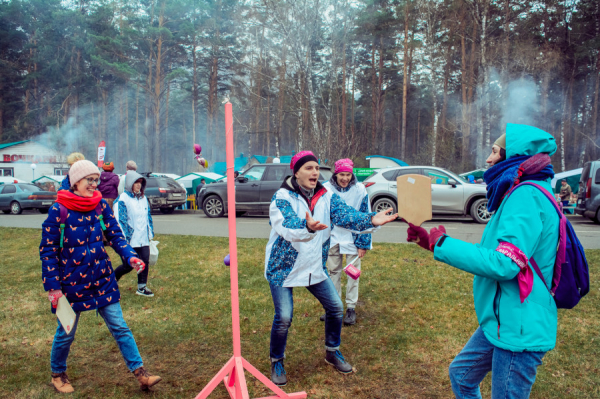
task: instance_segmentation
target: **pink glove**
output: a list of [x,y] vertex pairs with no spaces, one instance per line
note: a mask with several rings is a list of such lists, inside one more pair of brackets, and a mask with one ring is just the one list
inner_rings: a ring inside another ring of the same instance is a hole
[[427,250],[430,250],[429,245],[429,235],[425,229],[419,226],[415,226],[415,225],[409,222],[409,227],[407,231],[408,235],[407,240],[409,242],[414,242],[418,245]]
[[430,231],[429,236],[429,248],[432,252],[434,251],[434,247],[439,239],[443,236],[446,235],[446,231],[444,226],[439,224],[438,228],[433,227]]
[[51,303],[53,308],[56,308],[58,303],[59,298],[63,296],[63,294],[61,290],[51,290],[49,291],[48,292],[48,298]]
[[137,274],[141,273],[145,268],[146,267],[144,262],[140,259],[135,257],[131,257],[133,258],[130,258],[130,264],[137,272]]

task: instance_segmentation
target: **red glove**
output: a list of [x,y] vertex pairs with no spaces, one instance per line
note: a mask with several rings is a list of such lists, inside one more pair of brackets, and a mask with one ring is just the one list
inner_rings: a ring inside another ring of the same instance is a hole
[[63,294],[61,290],[52,290],[48,291],[48,298],[51,303],[52,303],[53,308],[56,308],[58,303],[59,298],[63,296]]
[[441,225],[437,228],[432,228],[429,233],[423,228],[419,226],[416,226],[409,222],[409,227],[407,231],[408,235],[407,240],[409,242],[416,242],[420,246],[425,249],[429,250],[433,252],[435,244],[436,244],[440,237],[446,234],[445,227]]
[[415,226],[415,225],[409,222],[409,227],[407,231],[408,235],[407,240],[409,242],[414,242],[418,245],[427,250],[429,250],[429,235],[425,229],[419,226]]
[[438,228],[433,227],[430,231],[429,236],[429,248],[432,252],[434,251],[434,247],[439,239],[443,236],[446,235],[446,231],[444,226],[439,224]]
[[131,257],[133,258],[130,258],[130,264],[137,272],[137,274],[141,273],[145,268],[146,267],[144,262],[140,259],[135,257]]

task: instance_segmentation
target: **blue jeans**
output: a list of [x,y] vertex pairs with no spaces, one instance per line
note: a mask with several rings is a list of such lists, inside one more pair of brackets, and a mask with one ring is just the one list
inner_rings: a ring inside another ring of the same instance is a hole
[[455,358],[449,367],[449,371],[452,388],[456,398],[482,398],[479,385],[488,372],[492,371],[492,399],[528,399],[536,377],[537,367],[542,364],[542,359],[546,352],[514,352],[498,348],[489,342],[480,326],[472,336],[461,352]]
[[[329,278],[320,283],[306,287],[312,295],[316,297],[323,306],[326,312],[325,327],[325,346],[327,350],[334,351],[338,349],[341,343],[341,334],[343,315],[343,304],[331,279]],[[288,332],[292,322],[293,314],[293,288],[270,285],[271,292],[275,309],[275,314],[272,326],[270,348],[270,355],[272,362],[284,358]]]
[[[129,370],[133,371],[143,366],[143,362],[135,341],[131,332],[124,320],[120,303],[115,303],[98,309],[98,311],[117,343]],[[71,333],[67,335],[59,320],[52,347],[51,354],[51,369],[53,373],[59,373],[67,371],[67,358],[69,354],[70,348],[75,336],[81,312],[76,312],[76,320]]]

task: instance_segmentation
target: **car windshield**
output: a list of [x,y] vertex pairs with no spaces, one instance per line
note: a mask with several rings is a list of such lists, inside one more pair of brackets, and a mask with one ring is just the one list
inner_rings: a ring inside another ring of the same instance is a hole
[[37,192],[42,191],[40,188],[34,185],[26,184],[22,185],[19,185],[19,186],[23,191],[28,192]]
[[463,177],[448,170],[444,168],[439,168],[449,174],[451,177],[456,178],[460,181],[465,183],[469,183],[469,181]]

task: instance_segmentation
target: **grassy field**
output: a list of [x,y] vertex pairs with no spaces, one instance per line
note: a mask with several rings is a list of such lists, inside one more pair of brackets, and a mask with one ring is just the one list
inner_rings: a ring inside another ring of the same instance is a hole
[[[354,375],[342,376],[324,361],[324,326],[318,319],[324,309],[304,288],[295,290],[295,318],[289,334],[286,366],[289,382],[286,392],[307,391],[309,398],[357,399],[392,398],[452,398],[447,367],[477,327],[472,298],[472,276],[432,260],[430,254],[413,245],[379,244],[364,258],[357,326],[344,327],[342,334],[342,352],[358,371]],[[101,318],[93,312],[83,313],[70,356],[68,373],[76,391],[72,398],[193,398],[232,356],[229,287],[229,270],[221,261],[228,252],[228,239],[190,236],[158,236],[160,252],[159,264],[151,269],[149,284],[156,294],[154,298],[135,296],[136,278],[133,272],[121,279],[122,305],[126,320],[132,330],[147,368],[164,379],[150,394],[139,391],[137,382],[127,370],[117,347]],[[0,227],[0,398],[47,398],[56,396],[50,383],[49,355],[56,324],[41,284],[38,247],[41,231]],[[544,357],[531,398],[600,398],[600,308],[600,281],[595,272],[600,262],[600,251],[587,251],[592,277],[592,291],[575,310],[559,312],[558,347]],[[239,263],[242,355],[265,375],[269,375],[269,338],[273,309],[268,285],[263,276],[265,239],[239,239]],[[270,392],[247,374],[251,397],[269,396]],[[229,398],[222,384],[210,398]],[[481,385],[485,397],[490,395],[489,375]],[[110,251],[116,267],[119,259]]]

